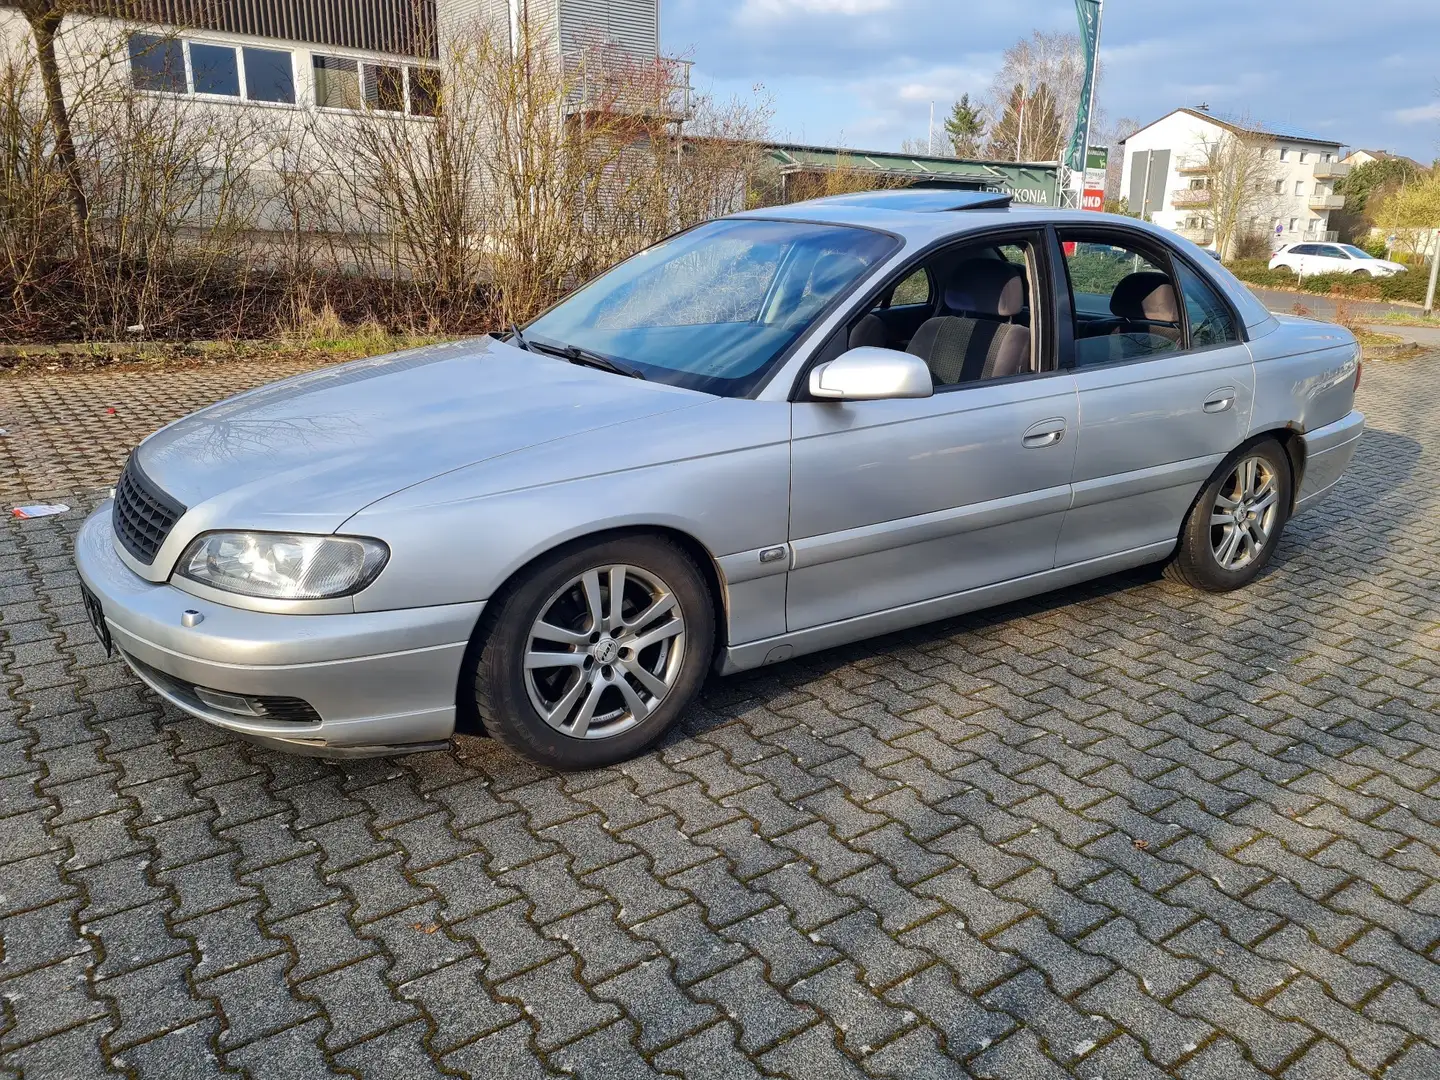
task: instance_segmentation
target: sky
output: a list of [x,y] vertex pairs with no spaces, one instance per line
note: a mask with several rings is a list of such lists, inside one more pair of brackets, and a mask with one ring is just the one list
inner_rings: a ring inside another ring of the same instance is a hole
[[[1175,108],[1206,102],[1216,111],[1244,114],[1275,127],[1285,122],[1357,148],[1389,150],[1427,163],[1440,156],[1440,1],[1427,0],[1106,0],[1100,49],[1104,73],[1096,104],[1112,122],[1126,117],[1149,123]],[[964,93],[985,98],[1006,47],[1035,30],[1074,31],[1077,22],[1072,0],[661,0],[662,48],[693,60],[696,87],[724,99],[751,96],[759,85],[774,103],[773,129],[778,140],[879,150],[897,149],[905,138],[926,138],[931,100],[936,100],[936,131],[950,103]]]

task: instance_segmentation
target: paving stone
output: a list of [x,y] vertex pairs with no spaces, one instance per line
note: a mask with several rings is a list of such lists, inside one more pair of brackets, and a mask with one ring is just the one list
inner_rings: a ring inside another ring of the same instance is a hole
[[515,1023],[499,1031],[476,1040],[445,1056],[441,1063],[464,1076],[490,1076],[503,1077],[507,1080],[550,1080],[564,1075],[544,1064],[536,1054],[531,1043],[531,1029],[527,1023]]
[[301,992],[319,1001],[333,1024],[325,1039],[326,1047],[333,1050],[346,1047],[413,1018],[417,1013],[413,1006],[391,993],[384,978],[385,960],[378,957],[357,962],[310,979],[299,985]]
[[981,1006],[971,994],[963,992],[956,985],[955,973],[937,965],[914,975],[886,991],[885,998],[893,1004],[905,1006],[942,1034],[946,1053],[957,1060],[985,1049],[1015,1028],[1017,1021],[1009,1014]]
[[695,999],[713,1002],[740,1028],[739,1045],[748,1054],[753,1054],[816,1022],[815,1014],[790,1003],[765,979],[763,962],[753,957],[690,987]]
[[639,1048],[647,1053],[677,1041],[720,1018],[713,1006],[695,1004],[674,981],[669,962],[662,960],[648,960],[594,986],[595,996],[619,1004],[630,1019],[639,1025]]
[[302,996],[309,993],[288,982],[289,956],[280,955],[215,977],[197,984],[197,989],[207,997],[214,999],[225,1019],[225,1028],[220,1037],[221,1048],[228,1049],[245,1045],[274,1034],[314,1016],[318,1010],[315,1002]]
[[1288,1059],[1312,1038],[1311,1033],[1299,1024],[1281,1020],[1239,997],[1223,978],[1213,974],[1175,1000],[1174,1009],[1181,1014],[1202,1019],[1219,1029],[1243,1041],[1251,1058],[1264,1069],[1272,1070]]
[[[614,768],[557,777],[470,736],[443,753],[339,764],[257,749],[165,706],[91,640],[70,562],[74,532],[137,438],[190,409],[303,364],[247,361],[162,371],[23,374],[0,382],[0,407],[26,437],[4,443],[25,498],[76,506],[58,518],[0,523],[0,1074],[33,1077],[408,1076],[775,1077],[1069,1076],[1112,1080],[1346,1077],[1418,1080],[1440,1074],[1440,766],[1440,673],[1429,632],[1440,574],[1440,493],[1429,481],[1440,446],[1440,354],[1371,366],[1360,395],[1369,428],[1328,510],[1289,521],[1273,570],[1239,593],[1204,597],[1142,572],[710,683],[661,749]],[[78,401],[120,402],[98,427]]]
[[1162,1065],[1169,1066],[1192,1052],[1213,1033],[1213,1029],[1201,1020],[1178,1016],[1145,991],[1134,975],[1128,972],[1117,972],[1076,999],[1077,1007],[1093,1014],[1102,1014],[1121,1026],[1142,1043],[1147,1054]]

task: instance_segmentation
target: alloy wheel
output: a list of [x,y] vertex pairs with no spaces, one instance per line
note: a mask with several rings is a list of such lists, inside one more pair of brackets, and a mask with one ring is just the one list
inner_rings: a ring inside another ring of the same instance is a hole
[[615,736],[644,720],[668,695],[681,672],[687,638],[683,614],[673,591],[657,575],[632,565],[611,565],[590,569],[570,580],[547,600],[530,628],[524,660],[524,682],[532,705],[550,727],[575,739],[598,739]]
[[1261,557],[1279,518],[1279,483],[1272,464],[1262,456],[1250,456],[1240,460],[1221,487],[1211,514],[1211,543],[1214,556],[1221,568],[1231,572],[1242,570]]

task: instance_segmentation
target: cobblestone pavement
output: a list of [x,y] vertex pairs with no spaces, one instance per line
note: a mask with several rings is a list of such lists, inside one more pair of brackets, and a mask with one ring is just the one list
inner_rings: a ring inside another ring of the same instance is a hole
[[[471,1077],[923,1078],[1433,1078],[1440,1076],[1440,634],[1440,357],[1370,366],[1361,398],[1372,424],[1347,481],[1325,509],[1293,522],[1273,570],[1240,595],[1201,597],[1142,572],[712,684],[663,749],[605,772],[557,777],[524,765],[483,740],[463,739],[452,752],[345,765],[259,752],[161,706],[95,644],[82,613],[68,544],[81,515],[7,524],[0,538],[0,1074],[29,1077]],[[51,432],[50,465],[24,465],[33,494],[109,482],[116,444],[75,445]],[[74,383],[48,380],[6,400],[25,431],[40,423],[31,409],[72,409]],[[130,435],[195,401],[183,377],[156,377]]]

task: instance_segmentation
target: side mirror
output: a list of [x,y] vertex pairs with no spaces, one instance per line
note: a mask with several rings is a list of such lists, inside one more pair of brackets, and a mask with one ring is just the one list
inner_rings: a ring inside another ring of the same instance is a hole
[[912,354],[882,348],[865,346],[850,350],[834,360],[820,365],[811,371],[809,379],[809,392],[812,397],[823,400],[853,401],[932,397],[935,390],[928,364]]

